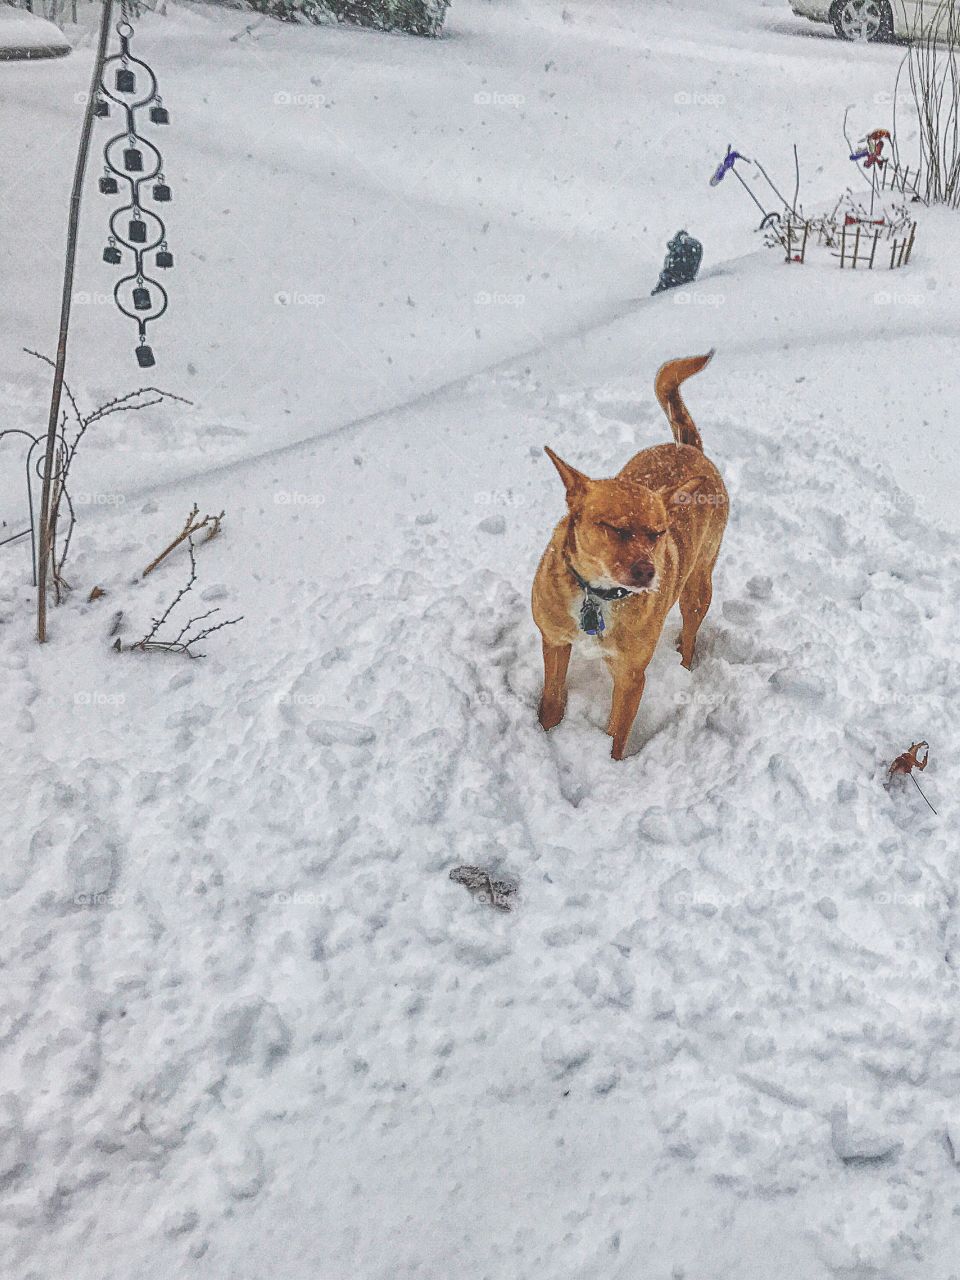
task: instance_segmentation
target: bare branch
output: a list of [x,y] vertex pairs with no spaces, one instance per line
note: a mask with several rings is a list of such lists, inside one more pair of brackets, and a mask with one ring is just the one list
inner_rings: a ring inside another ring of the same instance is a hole
[[207,535],[204,541],[209,541],[220,533],[225,513],[224,509],[216,516],[208,514],[199,520],[199,507],[195,502],[181,532],[144,570],[142,576],[146,577],[173,551],[185,540],[191,540],[193,535],[207,529]]
[[177,606],[192,589],[197,579],[195,550],[192,536],[187,535],[190,560],[190,577],[160,617],[153,619],[151,628],[143,638],[129,647],[128,651],[135,650],[143,652],[158,651],[182,654],[192,659],[206,656],[193,651],[193,646],[217,631],[242,621],[243,617],[225,620],[214,625],[190,634],[196,625],[220,612],[218,607],[190,618],[175,637],[165,638],[160,635],[161,629]]

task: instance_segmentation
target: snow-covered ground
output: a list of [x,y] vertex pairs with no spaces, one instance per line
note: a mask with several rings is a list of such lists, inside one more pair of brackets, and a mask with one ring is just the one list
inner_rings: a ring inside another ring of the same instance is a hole
[[[848,104],[857,135],[883,122],[900,50],[847,48],[775,4],[460,2],[441,42],[265,25],[237,44],[238,14],[179,6],[142,24],[170,109],[171,238],[180,260],[155,381],[196,403],[100,423],[77,459],[74,594],[52,617],[52,643],[32,645],[27,550],[2,551],[0,622],[4,733],[0,1236],[15,1280],[488,1278],[492,1280],[947,1280],[957,1270],[960,1084],[956,642],[960,613],[953,361],[959,331],[954,218],[926,212],[911,268],[894,276],[789,267],[758,246],[745,193],[705,182],[729,141],[790,179],[789,144],[799,142],[807,203],[829,203],[851,179],[839,122]],[[660,360],[717,345],[718,356],[687,397],[731,494],[731,519],[695,670],[683,672],[667,639],[653,662],[628,761],[614,766],[603,731],[608,682],[588,650],[574,663],[567,720],[548,737],[538,728],[539,646],[527,605],[532,571],[563,501],[544,443],[593,474],[610,474],[638,448],[669,438],[651,387]],[[52,345],[65,170],[90,60],[86,40],[69,60],[0,71],[0,193],[4,423],[38,428],[45,378],[19,347]],[[113,618],[132,642],[185,581],[184,554],[137,580],[195,502],[226,515],[223,536],[198,548],[194,611],[245,619],[210,639],[204,662],[111,652]],[[110,282],[98,259],[103,214],[94,192],[86,205],[71,370],[85,402],[136,386],[127,324],[96,300]],[[691,290],[649,299],[667,238],[682,225],[706,242],[703,274]],[[448,877],[460,862],[491,866],[520,882],[517,909],[495,914]],[[884,764],[920,736],[932,743],[928,809],[912,784],[884,790]]]

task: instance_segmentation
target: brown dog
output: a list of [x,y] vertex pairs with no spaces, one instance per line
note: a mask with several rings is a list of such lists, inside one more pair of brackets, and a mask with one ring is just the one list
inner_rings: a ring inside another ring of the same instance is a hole
[[633,457],[613,479],[590,480],[546,448],[566,487],[568,515],[559,523],[542,558],[532,588],[533,617],[542,635],[545,676],[539,718],[544,729],[552,729],[563,718],[566,701],[566,675],[572,644],[580,632],[595,637],[614,679],[613,697],[607,732],[613,738],[612,757],[622,759],[644,688],[646,671],[670,609],[679,600],[683,629],[677,646],[685,668],[691,667],[697,633],[711,602],[713,571],[727,519],[728,496],[717,468],[704,456],[701,438],[680,396],[680,383],[705,367],[713,354],[671,361],[660,368],[655,385],[656,394],[669,419],[676,444],[651,447]]

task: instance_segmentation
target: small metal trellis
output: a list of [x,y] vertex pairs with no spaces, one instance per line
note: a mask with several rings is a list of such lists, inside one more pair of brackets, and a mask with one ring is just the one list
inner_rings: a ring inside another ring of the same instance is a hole
[[[917,224],[913,222],[902,229],[899,236],[894,229],[865,226],[858,222],[851,224],[844,223],[841,229],[840,252],[832,255],[839,258],[840,267],[857,269],[858,264],[872,270],[875,264],[895,270],[908,265],[914,244]],[[883,235],[884,248],[877,262],[877,248]],[[886,244],[890,246],[889,263],[886,257]]]
[[139,365],[145,369],[156,365],[154,353],[147,340],[147,326],[165,314],[169,301],[165,288],[149,274],[145,255],[155,252],[155,266],[162,271],[173,267],[174,259],[168,247],[165,223],[156,209],[144,207],[144,189],[152,183],[152,200],[155,205],[170,203],[173,194],[163,174],[163,158],[157,146],[139,132],[138,114],[149,107],[149,119],[154,125],[168,125],[170,116],[159,95],[157,77],[148,64],[132,54],[130,46],[134,32],[125,2],[117,29],[121,50],[105,60],[95,110],[97,117],[109,116],[111,101],[124,112],[126,128],[109,140],[104,147],[105,170],[99,184],[101,193],[110,196],[120,193],[120,182],[128,183],[130,202],[116,209],[110,219],[110,237],[102,256],[109,265],[122,265],[125,249],[133,255],[133,271],[117,282],[113,295],[120,311],[138,324],[139,342],[136,352]]
[[[0,432],[0,447],[8,437],[23,437],[29,442],[24,459],[27,501],[27,527],[8,534],[6,522],[0,522],[0,549],[29,536],[30,540],[33,578],[33,586],[37,585],[38,558],[37,553],[37,505],[34,500],[34,483],[42,481],[44,460],[42,449],[46,439],[45,435],[37,436],[23,429],[13,428]],[[62,434],[58,432],[58,447],[61,460],[66,454],[66,442]],[[54,483],[59,483],[60,465],[54,474]],[[63,484],[62,494],[69,506],[70,500]]]
[[811,246],[827,249],[842,269],[881,269],[896,270],[909,264],[915,240],[917,223],[912,221],[900,224],[888,224],[881,220],[844,219],[840,221],[827,217],[800,221],[787,220],[778,227],[771,244],[778,244],[785,250],[785,260],[789,263],[805,263]]
[[917,202],[921,202],[919,187],[921,173],[918,165],[914,170],[909,165],[903,168],[898,164],[892,163],[887,165],[881,170],[880,183],[880,189],[883,193],[888,190],[896,192]]

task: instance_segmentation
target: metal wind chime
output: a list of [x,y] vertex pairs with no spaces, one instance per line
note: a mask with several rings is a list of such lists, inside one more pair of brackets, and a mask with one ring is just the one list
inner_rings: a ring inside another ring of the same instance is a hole
[[117,208],[110,217],[110,235],[102,256],[106,263],[116,266],[124,265],[126,250],[132,255],[132,271],[117,282],[113,295],[120,311],[138,324],[139,340],[135,355],[142,369],[156,365],[155,355],[147,340],[147,326],[162,317],[168,308],[168,294],[161,284],[149,273],[155,267],[164,271],[174,266],[163,219],[155,209],[144,207],[145,194],[149,189],[154,206],[171,202],[172,192],[164,177],[162,155],[157,146],[139,132],[140,115],[147,109],[152,125],[168,125],[170,116],[159,95],[157,77],[147,63],[131,54],[130,44],[135,32],[129,20],[128,6],[124,2],[117,28],[121,50],[104,61],[95,110],[96,116],[109,117],[113,102],[125,116],[125,128],[108,141],[104,148],[105,171],[99,182],[100,192],[108,196],[120,194],[124,181],[129,189],[129,203]]

